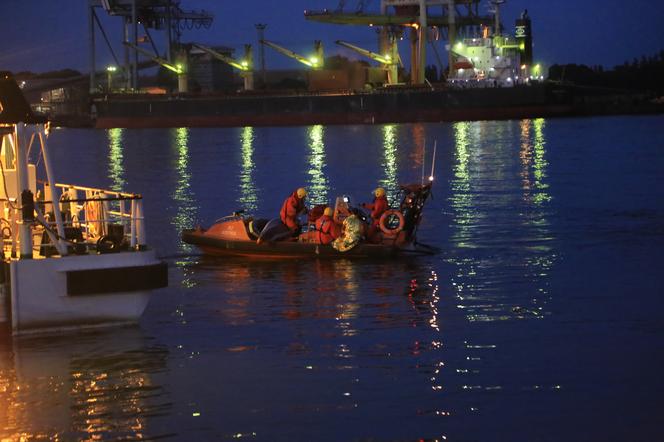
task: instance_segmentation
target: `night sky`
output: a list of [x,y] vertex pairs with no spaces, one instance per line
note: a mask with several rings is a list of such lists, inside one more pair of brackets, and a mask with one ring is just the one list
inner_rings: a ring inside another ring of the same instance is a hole
[[[533,22],[535,60],[546,65],[569,63],[600,65],[610,68],[627,60],[657,53],[664,48],[664,0],[623,0],[508,0],[501,10],[503,26],[512,33],[515,19],[526,7]],[[256,66],[259,62],[255,23],[268,23],[265,37],[306,56],[316,39],[323,40],[326,56],[341,54],[354,58],[358,57],[332,43],[337,39],[343,39],[372,50],[377,50],[375,29],[356,26],[328,25],[306,21],[303,16],[303,10],[336,9],[339,0],[224,1],[220,0],[182,0],[182,9],[204,9],[216,15],[210,30],[185,31],[182,41],[196,41],[204,44],[230,46],[236,49],[236,56],[242,54],[242,44],[253,43]],[[41,72],[69,67],[83,71],[88,71],[88,24],[86,12],[87,0],[1,0],[0,29],[0,70]],[[266,48],[267,68],[300,68],[299,64]],[[119,18],[102,17],[119,55],[121,22]],[[113,63],[110,54],[100,42],[98,64],[102,66]],[[368,1],[367,12],[378,11],[380,0]],[[358,0],[347,0],[346,10],[354,10]],[[407,48],[405,40],[400,47],[402,57],[406,58]],[[480,10],[488,12],[488,4],[484,0]],[[434,64],[434,58],[429,50],[428,64]],[[99,8],[100,15],[106,14]]]

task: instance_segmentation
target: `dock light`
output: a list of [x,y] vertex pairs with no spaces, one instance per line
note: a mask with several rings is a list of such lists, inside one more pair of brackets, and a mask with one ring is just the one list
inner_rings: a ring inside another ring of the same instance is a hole
[[107,90],[110,91],[112,90],[113,76],[114,72],[117,70],[116,66],[112,65],[108,65],[106,69],[107,73]]

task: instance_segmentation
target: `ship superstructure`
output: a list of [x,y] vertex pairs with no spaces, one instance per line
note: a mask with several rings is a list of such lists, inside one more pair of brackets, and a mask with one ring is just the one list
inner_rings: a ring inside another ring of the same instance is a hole
[[453,61],[448,79],[450,85],[460,87],[503,87],[543,80],[542,67],[539,63],[533,64],[532,51],[532,31],[531,22],[526,10],[516,22],[514,36],[502,35],[495,30],[500,28],[497,20],[492,30],[487,26],[482,28],[482,36],[460,39],[448,48],[453,57]]

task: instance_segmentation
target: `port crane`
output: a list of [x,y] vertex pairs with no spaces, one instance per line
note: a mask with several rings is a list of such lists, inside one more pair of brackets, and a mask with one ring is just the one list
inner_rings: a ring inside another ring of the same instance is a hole
[[314,55],[307,58],[277,44],[267,40],[260,40],[260,43],[274,49],[278,52],[286,56],[294,59],[305,65],[315,69],[320,69],[324,66],[323,48],[320,40],[316,40],[314,43]]
[[[339,6],[336,10],[310,11],[304,10],[305,19],[323,23],[368,26],[373,27],[377,26],[381,28],[380,32],[381,48],[385,46],[389,28],[395,27],[410,31],[411,84],[423,84],[425,80],[426,58],[426,35],[430,28],[436,28],[451,47],[457,40],[457,33],[463,34],[472,31],[481,25],[493,25],[494,17],[480,14],[479,9],[480,0],[380,0],[380,13],[373,13],[364,9],[368,2],[359,0],[358,13],[344,12],[343,7],[347,1],[340,1]],[[450,52],[449,57],[450,66],[453,64],[453,56]]]
[[[86,0],[88,12],[88,23],[89,31],[88,35],[90,51],[90,91],[94,93],[96,87],[97,57],[95,40],[101,36],[105,42],[114,60],[116,66],[125,66],[122,70],[126,76],[126,88],[135,89],[138,85],[138,71],[140,67],[138,61],[138,51],[130,51],[132,46],[124,45],[124,60],[123,64],[116,55],[104,25],[100,19],[98,11],[122,20],[122,30],[121,41],[130,43],[137,47],[139,43],[139,28],[144,32],[147,39],[152,45],[155,53],[158,52],[154,41],[162,41],[166,43],[165,58],[168,63],[173,63],[174,54],[180,51],[180,40],[183,29],[202,28],[209,29],[215,16],[211,13],[203,10],[183,10],[180,6],[181,0]],[[161,31],[165,34],[162,39],[154,40],[150,33],[150,29]]]
[[244,47],[245,51],[243,60],[236,60],[233,58],[220,53],[217,51],[209,47],[194,43],[192,46],[211,55],[217,59],[239,70],[240,71],[240,75],[244,80],[244,90],[254,90],[253,58],[253,54],[251,45],[247,44]]
[[401,62],[395,37],[391,36],[389,41],[387,53],[383,55],[362,48],[341,40],[337,40],[335,43],[341,46],[345,47],[382,64],[387,71],[388,76],[387,85],[393,85],[398,84],[398,68]]
[[188,93],[188,78],[186,72],[186,68],[185,64],[179,63],[174,64],[165,59],[158,56],[138,46],[128,42],[123,42],[124,45],[149,58],[156,63],[177,74],[178,82],[178,92],[183,93]]

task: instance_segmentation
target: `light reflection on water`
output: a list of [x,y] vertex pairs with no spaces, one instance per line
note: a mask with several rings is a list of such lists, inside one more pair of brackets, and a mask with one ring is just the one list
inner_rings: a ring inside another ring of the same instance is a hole
[[[549,229],[548,187],[544,129],[544,119],[520,121],[520,148],[518,157],[513,155],[509,145],[502,141],[492,144],[490,155],[484,152],[488,143],[483,139],[491,134],[496,135],[507,129],[490,122],[460,122],[454,124],[456,163],[453,168],[454,176],[450,182],[451,194],[449,199],[455,221],[451,237],[457,248],[456,256],[449,260],[457,266],[457,274],[453,281],[460,307],[470,321],[510,320],[516,317],[540,318],[547,313],[543,306],[547,301],[547,276],[556,256],[549,245],[553,239]],[[504,257],[511,254],[508,272],[520,277],[524,285],[535,284],[529,293],[523,293],[517,298],[496,295],[502,293],[500,280],[505,277],[496,273],[506,271]],[[518,166],[522,198],[517,199],[513,170]],[[492,248],[504,250],[501,255],[487,255],[482,251]]]
[[324,204],[329,204],[328,198],[329,184],[325,172],[326,159],[324,138],[325,132],[324,126],[320,125],[315,125],[308,128],[308,144],[310,151],[308,158],[308,162],[309,168],[308,172],[309,178],[308,200],[311,205]]
[[[559,408],[589,400],[585,389],[599,378],[612,387],[592,390],[599,399],[584,406],[601,408],[615,385],[608,382],[628,376],[633,367],[615,368],[614,378],[605,375],[605,353],[595,360],[587,356],[606,332],[593,326],[598,317],[607,328],[615,326],[596,312],[605,306],[590,300],[580,315],[567,305],[585,290],[563,288],[569,276],[560,274],[562,246],[575,252],[577,246],[561,233],[561,212],[584,183],[594,192],[600,185],[584,176],[595,160],[586,160],[581,171],[560,152],[564,129],[577,138],[599,123],[583,120],[584,130],[570,129],[568,121],[538,120],[408,125],[141,131],[124,130],[102,134],[109,151],[70,147],[59,138],[71,132],[58,130],[49,140],[54,152],[61,152],[59,170],[67,174],[69,158],[80,157],[87,164],[102,164],[112,186],[128,182],[147,198],[148,234],[161,256],[189,250],[193,253],[171,262],[171,286],[154,297],[137,333],[106,333],[65,341],[0,341],[0,405],[0,435],[58,435],[59,440],[169,437],[175,440],[236,440],[239,436],[261,440],[435,440],[447,435],[456,440],[523,440],[523,422],[539,422],[527,431],[535,439],[574,439],[575,432],[559,430]],[[274,203],[272,188],[306,182],[314,198],[329,198],[330,188],[358,191],[376,180],[392,194],[398,183],[420,181],[423,145],[429,153],[438,139],[436,195],[425,210],[420,239],[444,249],[437,257],[392,262],[219,260],[201,257],[179,244],[179,228],[191,227],[197,218],[213,220],[242,206],[279,205],[283,196],[281,187]],[[599,369],[587,375],[576,359],[584,357]],[[574,222],[579,237],[594,233]],[[626,332],[624,349],[639,341]],[[565,341],[588,334],[575,348]],[[274,146],[290,146],[287,158]],[[583,258],[602,259],[590,249]],[[568,359],[550,369],[561,353]],[[639,256],[628,240],[622,247]],[[651,224],[657,227],[658,211],[653,211]],[[133,161],[152,167],[138,171]],[[349,151],[361,164],[348,163]],[[563,191],[569,176],[577,181]],[[647,238],[658,241],[654,227]],[[620,366],[621,354],[610,360]],[[614,290],[608,281],[601,289]],[[605,414],[592,422],[605,422]]]
[[396,199],[399,188],[398,175],[398,148],[397,125],[386,125],[382,127],[383,137],[383,152],[384,156],[382,162],[382,166],[384,170],[384,178],[379,181],[380,185],[385,188],[390,206],[394,206],[398,205]]
[[[189,128],[177,128],[171,130],[171,143],[176,153],[175,166],[176,179],[175,186],[171,197],[176,207],[176,212],[172,221],[175,227],[177,232],[193,227],[196,219],[197,208],[195,195],[191,188],[191,171],[189,165]],[[181,243],[181,251],[188,251],[193,248],[187,244]]]
[[244,209],[249,213],[254,213],[257,208],[257,192],[253,175],[255,167],[253,156],[254,156],[254,129],[251,127],[244,127],[241,132],[240,143],[241,141],[241,157],[242,161],[240,171],[240,195],[238,201],[240,207]]
[[119,128],[108,129],[109,155],[108,153],[109,173],[109,177],[111,180],[111,189],[117,191],[123,191],[125,186],[123,158],[123,129]]
[[89,441],[105,439],[112,434],[116,438],[136,440],[144,439],[148,433],[156,436],[160,433],[159,429],[151,427],[147,420],[169,414],[171,407],[161,386],[153,384],[151,377],[165,368],[169,351],[148,342],[139,328],[128,328],[109,333],[96,333],[58,338],[22,338],[13,342],[14,354],[0,351],[0,436],[5,440],[80,440]]

